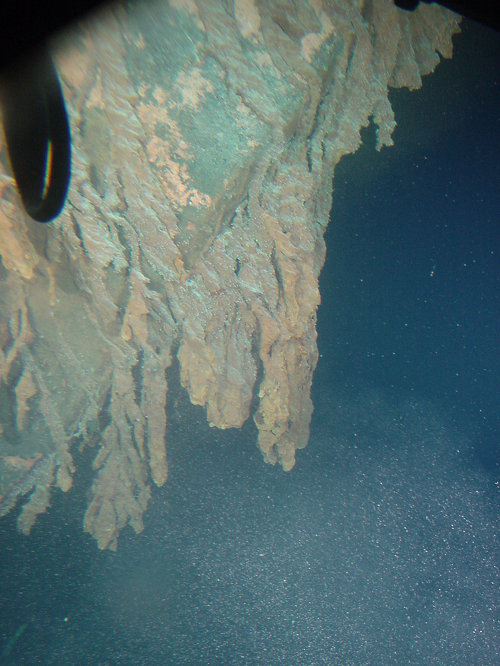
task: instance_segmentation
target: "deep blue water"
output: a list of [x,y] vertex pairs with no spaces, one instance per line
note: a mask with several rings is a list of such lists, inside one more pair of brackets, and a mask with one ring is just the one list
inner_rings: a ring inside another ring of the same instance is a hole
[[85,458],[79,461],[75,492],[55,495],[51,512],[39,519],[29,539],[16,535],[13,516],[3,520],[0,538],[0,648],[21,631],[4,664],[47,664],[496,664],[500,662],[498,631],[498,491],[500,364],[498,333],[500,329],[500,166],[500,75],[499,37],[469,26],[456,40],[456,57],[425,79],[424,90],[391,94],[398,122],[395,147],[374,153],[372,127],[364,131],[364,147],[341,163],[336,173],[333,218],[327,233],[328,256],[321,280],[322,300],[318,327],[321,358],[315,377],[311,440],[291,474],[264,465],[255,446],[255,431],[250,424],[240,431],[215,432],[206,425],[203,412],[184,403],[169,406],[169,482],[152,500],[142,536],[124,532],[117,553],[101,553],[80,529],[86,493]]

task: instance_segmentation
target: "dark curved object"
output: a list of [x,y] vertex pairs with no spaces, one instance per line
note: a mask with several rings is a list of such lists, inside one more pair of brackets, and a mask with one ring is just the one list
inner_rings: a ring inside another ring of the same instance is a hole
[[93,10],[97,9],[102,5],[106,4],[106,0],[68,0],[64,2],[54,2],[54,0],[6,0],[1,3],[0,44],[0,68],[7,67],[11,65],[28,54],[33,53],[51,37],[68,25],[80,19]]
[[34,56],[15,67],[3,72],[0,79],[0,97],[7,148],[12,169],[23,204],[28,214],[38,222],[47,222],[53,219],[60,213],[65,201],[70,180],[71,160],[70,133],[63,95],[57,74],[49,53],[44,48]]

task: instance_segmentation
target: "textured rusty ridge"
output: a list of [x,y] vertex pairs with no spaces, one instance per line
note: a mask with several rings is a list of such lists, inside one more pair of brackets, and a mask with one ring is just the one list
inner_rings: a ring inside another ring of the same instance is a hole
[[2,151],[3,168],[0,177],[0,424],[0,489],[4,514],[26,495],[18,524],[25,533],[48,506],[54,486],[68,492],[75,471],[72,450],[94,446],[93,476],[84,526],[103,548],[116,548],[119,534],[128,523],[139,532],[150,495],[151,482],[162,486],[168,476],[166,430],[167,370],[177,352],[182,383],[193,404],[204,406],[211,425],[221,428],[239,427],[252,415],[258,430],[258,444],[266,461],[290,470],[295,463],[295,451],[307,445],[312,408],[310,389],[317,360],[316,313],[320,299],[318,280],[325,254],[324,234],[331,205],[333,172],[340,158],[360,147],[360,131],[372,117],[377,127],[378,147],[391,144],[395,120],[388,98],[388,86],[420,87],[421,78],[452,53],[451,37],[459,29],[456,15],[435,6],[424,6],[408,15],[386,0],[358,3],[311,0],[303,3],[195,0],[188,2],[157,2],[142,13],[120,6],[101,16],[99,22],[85,23],[53,47],[68,109],[73,141],[73,171],[67,206],[58,220],[47,226],[35,225],[23,215]]

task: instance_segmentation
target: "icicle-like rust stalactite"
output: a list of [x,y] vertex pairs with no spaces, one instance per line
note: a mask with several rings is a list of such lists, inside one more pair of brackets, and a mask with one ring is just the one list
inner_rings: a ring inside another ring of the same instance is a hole
[[235,0],[232,5],[208,0],[177,3],[160,1],[134,9],[117,6],[94,22],[81,25],[53,48],[73,131],[73,175],[67,203],[58,221],[39,226],[24,216],[3,154],[0,209],[0,514],[5,514],[24,496],[18,527],[28,533],[38,514],[47,509],[53,486],[69,491],[74,471],[73,447],[95,446],[94,475],[84,526],[103,548],[116,548],[120,531],[128,524],[140,532],[152,481],[160,486],[167,480],[166,434],[166,372],[176,348],[182,381],[193,403],[205,406],[209,423],[220,428],[239,427],[252,415],[259,431],[258,444],[266,461],[292,469],[296,451],[307,444],[312,407],[310,392],[317,355],[315,323],[319,301],[318,280],[325,253],[323,238],[331,203],[331,181],[337,161],[360,146],[360,130],[372,116],[378,128],[378,147],[390,144],[395,121],[387,95],[389,86],[417,87],[442,56],[451,57],[451,36],[458,30],[456,15],[430,5],[406,15],[387,0],[359,3],[313,0],[296,3]]

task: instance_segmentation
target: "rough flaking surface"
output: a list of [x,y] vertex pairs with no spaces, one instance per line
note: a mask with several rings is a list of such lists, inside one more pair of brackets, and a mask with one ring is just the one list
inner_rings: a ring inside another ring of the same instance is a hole
[[324,233],[330,212],[334,169],[341,157],[359,148],[361,130],[372,117],[377,127],[378,148],[390,144],[395,121],[388,97],[389,86],[417,88],[439,62],[439,56],[452,57],[452,36],[458,29],[458,16],[432,4],[406,14],[389,1],[294,0],[161,0],[139,4],[140,11],[118,5],[54,44],[54,56],[66,99],[73,141],[73,171],[68,201],[60,218],[46,226],[31,221],[22,211],[2,145],[0,185],[0,516],[9,512],[23,496],[17,526],[28,534],[38,514],[47,510],[54,487],[69,491],[75,469],[73,454],[79,448],[94,446],[93,477],[83,526],[102,548],[116,548],[119,533],[128,523],[139,533],[152,482],[160,486],[167,480],[166,371],[177,353],[182,382],[193,404],[205,406],[209,423],[219,428],[239,427],[252,416],[264,460],[290,470],[295,463],[295,451],[307,445],[312,408],[310,389],[317,360],[316,313],[320,298],[317,281],[325,257]]

